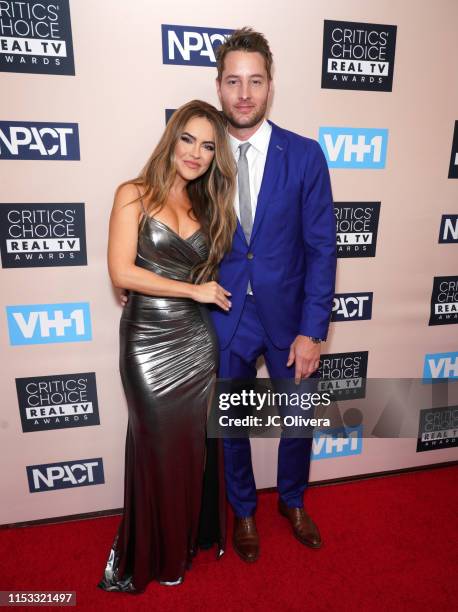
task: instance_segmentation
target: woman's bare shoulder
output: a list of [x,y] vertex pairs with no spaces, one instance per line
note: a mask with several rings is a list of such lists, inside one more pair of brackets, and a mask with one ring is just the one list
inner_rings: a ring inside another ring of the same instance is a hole
[[139,197],[143,193],[144,189],[141,183],[138,183],[129,181],[121,184],[117,187],[115,191],[114,204],[115,207],[123,207],[129,204],[135,204],[135,208],[141,208]]

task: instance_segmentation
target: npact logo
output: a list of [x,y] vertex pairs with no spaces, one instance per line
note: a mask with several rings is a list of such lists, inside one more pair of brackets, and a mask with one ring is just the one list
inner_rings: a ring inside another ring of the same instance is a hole
[[74,123],[45,123],[6,121],[0,121],[0,159],[43,160],[80,160],[80,155],[78,125]]
[[371,319],[372,314],[373,292],[361,292],[359,293],[347,293],[335,294],[333,302],[331,321],[334,322],[342,321],[363,320]]
[[100,484],[104,484],[104,479],[103,462],[102,458],[95,458],[38,465],[26,466],[30,493]]
[[227,29],[220,29],[189,26],[167,25],[161,25],[162,35],[163,64],[169,64],[207,66],[214,66],[216,61],[215,56],[215,51],[218,46],[223,43],[233,30]]
[[324,152],[330,168],[347,168],[380,169],[385,167],[388,133],[388,129],[364,128],[326,127],[320,127],[319,132],[319,142]]
[[20,345],[54,343],[87,341],[92,339],[89,303],[80,303],[47,304],[6,306],[10,345]]
[[458,121],[455,121],[453,138],[452,145],[450,161],[448,178],[458,178]]
[[443,214],[441,220],[439,235],[438,243],[458,243],[458,214]]

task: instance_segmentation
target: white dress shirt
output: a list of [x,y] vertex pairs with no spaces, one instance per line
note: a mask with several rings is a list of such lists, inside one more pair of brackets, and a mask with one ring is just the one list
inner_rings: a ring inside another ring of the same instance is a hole
[[[258,197],[262,182],[265,165],[272,129],[271,125],[265,119],[255,133],[247,141],[240,141],[230,134],[230,144],[237,164],[240,154],[239,145],[249,142],[251,145],[246,152],[246,156],[248,164],[250,195],[253,222],[254,222]],[[237,184],[234,205],[237,216],[240,222],[240,213],[238,189],[238,182]],[[250,283],[248,282],[247,293],[251,295],[253,294]]]
[[[252,217],[254,221],[258,197],[263,177],[264,169],[272,130],[271,126],[265,119],[255,133],[247,141],[240,141],[230,134],[230,144],[237,164],[240,154],[239,145],[249,142],[251,145],[247,151],[246,155],[248,163],[250,191],[251,204],[252,210]],[[238,183],[237,187],[234,204],[237,216],[240,221],[240,215],[238,189]]]

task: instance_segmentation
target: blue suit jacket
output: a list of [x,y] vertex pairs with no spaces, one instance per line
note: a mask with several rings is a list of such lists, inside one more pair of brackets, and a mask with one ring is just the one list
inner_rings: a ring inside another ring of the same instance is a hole
[[273,344],[279,348],[287,348],[298,334],[326,338],[329,324],[335,287],[336,255],[336,227],[328,167],[323,153],[318,142],[283,129],[270,122],[272,130],[261,187],[259,194],[250,242],[246,241],[241,225],[237,224],[232,247],[220,264],[219,283],[232,293],[232,307],[229,313],[215,307],[210,310],[222,350],[226,348],[232,339],[241,315],[249,279],[255,298],[259,317]]

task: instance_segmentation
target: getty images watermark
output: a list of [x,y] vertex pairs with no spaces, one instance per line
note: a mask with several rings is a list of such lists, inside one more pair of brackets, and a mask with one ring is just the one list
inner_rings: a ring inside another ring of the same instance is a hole
[[208,437],[278,437],[282,436],[303,437],[312,437],[314,430],[332,427],[333,421],[330,415],[321,414],[332,405],[332,394],[327,390],[319,388],[319,381],[315,378],[302,381],[300,385],[296,385],[293,380],[274,380],[257,378],[253,380],[218,380],[213,403],[207,426]]
[[[297,408],[305,412],[320,406],[328,406],[332,403],[330,394],[325,392],[304,393],[290,392],[275,392],[268,389],[262,392],[251,389],[243,389],[239,392],[222,392],[217,395],[217,403],[220,411],[234,411],[234,409],[245,409],[251,412],[243,416],[232,416],[225,414],[219,416],[220,427],[330,427],[332,421],[328,418],[317,418],[291,413]],[[279,408],[285,410],[285,414],[275,414],[271,411]],[[254,410],[257,414],[251,414]]]
[[313,437],[317,435],[351,434],[356,428],[363,438],[418,438],[418,451],[429,445],[440,445],[446,447],[458,446],[458,378],[387,379],[353,376],[345,378],[309,378],[296,385],[293,379],[282,380],[257,378],[253,380],[225,379],[218,380],[207,424],[207,435],[211,438],[274,437]]

